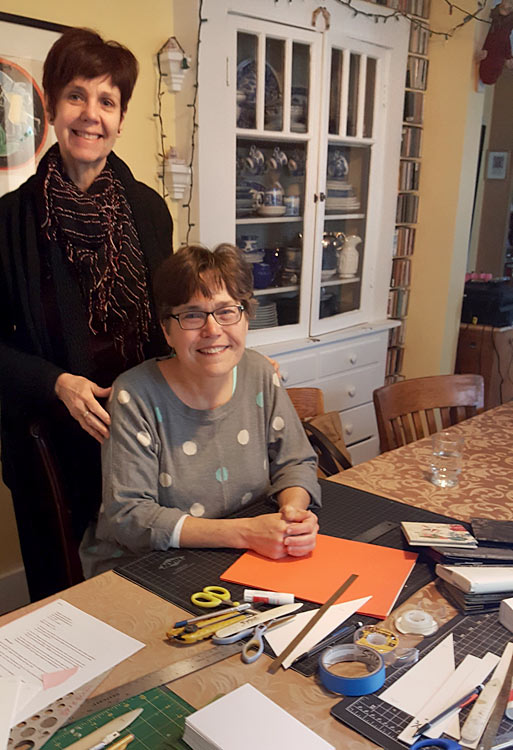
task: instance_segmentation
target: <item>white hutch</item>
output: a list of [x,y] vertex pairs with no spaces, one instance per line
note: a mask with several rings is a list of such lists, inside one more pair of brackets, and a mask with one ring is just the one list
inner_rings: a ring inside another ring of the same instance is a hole
[[[248,336],[248,345],[278,360],[286,386],[314,385],[323,389],[327,410],[340,410],[347,443],[355,464],[380,452],[371,391],[383,384],[388,335],[387,304],[394,233],[403,101],[409,27],[404,19],[382,22],[357,14],[336,0],[325,0],[322,8],[310,0],[203,0],[201,10],[198,0],[174,0],[174,33],[190,56],[196,49],[200,9],[202,19],[200,34],[192,214],[189,241],[198,241],[212,248],[221,241],[239,244],[253,263],[259,309]],[[191,153],[193,74],[189,74],[185,87],[176,100],[176,140],[179,153],[187,158]],[[360,3],[355,6],[368,12],[389,13],[383,6]],[[188,222],[185,209],[179,219],[184,240]]]

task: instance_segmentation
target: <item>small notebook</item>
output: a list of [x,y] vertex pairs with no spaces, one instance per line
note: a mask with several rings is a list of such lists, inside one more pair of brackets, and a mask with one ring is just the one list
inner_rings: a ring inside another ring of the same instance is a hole
[[513,591],[513,570],[511,567],[489,566],[448,566],[437,564],[435,570],[436,574],[441,578],[466,593],[485,593],[508,592],[510,595]]
[[477,547],[477,541],[466,529],[463,525],[455,523],[404,522],[401,522],[401,526],[404,533],[409,544],[415,546],[460,547],[473,548]]
[[195,750],[261,750],[281,750],[285,747],[297,750],[335,750],[335,748],[251,685],[245,684],[216,700],[194,713],[186,717],[183,739]]

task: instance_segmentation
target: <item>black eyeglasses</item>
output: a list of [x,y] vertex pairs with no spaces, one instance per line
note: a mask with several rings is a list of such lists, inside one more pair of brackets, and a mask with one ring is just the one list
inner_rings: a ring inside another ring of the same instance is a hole
[[245,309],[243,305],[234,305],[230,306],[226,306],[210,312],[198,310],[185,311],[177,314],[170,314],[169,317],[177,320],[181,328],[185,330],[190,330],[199,329],[205,326],[209,315],[211,315],[218,324],[222,326],[229,326],[237,323],[241,320],[242,314]]

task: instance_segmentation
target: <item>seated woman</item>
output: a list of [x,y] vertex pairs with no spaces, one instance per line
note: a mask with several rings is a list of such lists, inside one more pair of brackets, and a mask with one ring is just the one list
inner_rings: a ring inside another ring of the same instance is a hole
[[[185,247],[163,262],[154,279],[154,292],[162,328],[173,354],[166,358],[150,359],[116,378],[110,400],[111,436],[102,446],[103,502],[96,528],[90,527],[80,547],[85,576],[97,574],[137,554],[174,547],[226,547],[250,549],[271,558],[305,555],[315,547],[318,520],[308,507],[319,503],[320,492],[316,472],[316,458],[288,396],[268,359],[245,347],[248,322],[255,305],[252,293],[252,272],[237,248],[223,243],[213,252],[198,246]],[[225,518],[263,495],[276,499],[279,511],[254,517]]]

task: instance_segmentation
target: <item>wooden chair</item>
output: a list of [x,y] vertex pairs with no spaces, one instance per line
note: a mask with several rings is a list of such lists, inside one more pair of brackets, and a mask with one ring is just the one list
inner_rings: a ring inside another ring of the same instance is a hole
[[41,462],[42,469],[41,500],[47,508],[47,517],[54,536],[51,541],[53,555],[59,559],[59,567],[62,578],[59,582],[59,588],[72,586],[84,580],[78,550],[79,545],[72,532],[71,517],[69,506],[67,502],[59,465],[48,435],[42,423],[35,422],[30,425],[30,435],[34,439]]
[[[349,455],[343,441],[340,422],[338,413],[330,413],[326,415],[324,408],[324,399],[322,390],[314,387],[287,388],[287,391],[302,423],[308,438],[317,455],[318,461],[318,475],[323,478],[333,475],[352,466]],[[324,431],[310,421],[322,415],[326,416],[325,424],[323,424]],[[337,434],[337,427],[341,434]],[[340,446],[336,446],[338,441]]]
[[402,381],[376,389],[373,395],[379,433],[381,452],[385,452],[427,436],[473,416],[484,407],[484,383],[482,375],[468,374],[446,375],[424,377]]
[[321,389],[314,387],[292,387],[286,389],[299,417],[302,421],[325,413],[323,393]]

